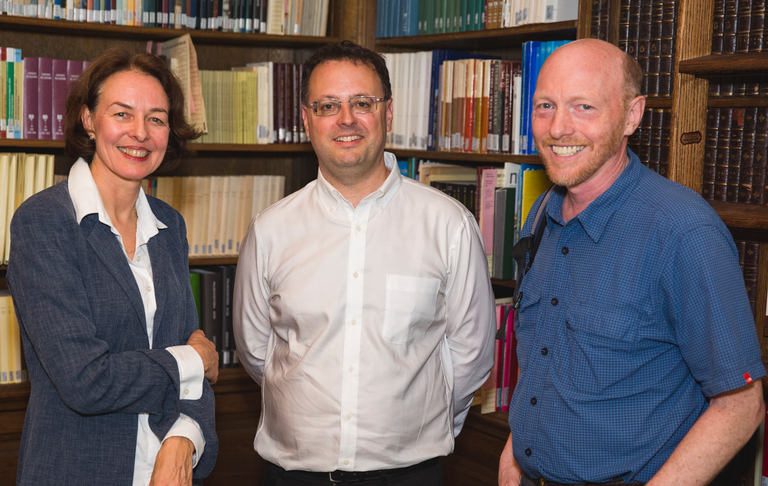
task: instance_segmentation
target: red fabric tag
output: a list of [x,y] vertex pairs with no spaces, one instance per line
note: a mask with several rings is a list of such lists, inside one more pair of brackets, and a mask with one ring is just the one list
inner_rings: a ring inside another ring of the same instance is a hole
[[747,372],[748,373],[744,373],[743,376],[747,384],[751,384],[753,381],[749,373]]

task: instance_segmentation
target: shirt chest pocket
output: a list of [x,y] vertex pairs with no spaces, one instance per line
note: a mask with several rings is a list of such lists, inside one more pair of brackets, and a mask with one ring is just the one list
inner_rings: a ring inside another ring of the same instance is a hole
[[386,288],[386,298],[383,327],[383,338],[388,342],[395,344],[409,344],[421,341],[435,317],[437,298],[440,286],[440,279],[426,278],[397,275],[387,275]]

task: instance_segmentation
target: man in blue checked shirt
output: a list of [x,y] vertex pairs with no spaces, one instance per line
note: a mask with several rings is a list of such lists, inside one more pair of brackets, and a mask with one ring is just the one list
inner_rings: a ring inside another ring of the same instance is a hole
[[[706,485],[746,442],[761,422],[764,410],[760,377],[765,374],[755,328],[732,236],[712,208],[697,194],[650,171],[627,147],[627,140],[641,122],[646,100],[640,93],[642,73],[635,60],[606,42],[586,38],[559,48],[547,60],[541,70],[533,102],[533,135],[549,175],[556,185],[545,207],[544,234],[533,264],[520,285],[516,327],[520,376],[510,407],[510,437],[500,460],[499,484],[503,486],[561,484],[593,484]],[[528,235],[541,198],[530,212],[523,233]]]

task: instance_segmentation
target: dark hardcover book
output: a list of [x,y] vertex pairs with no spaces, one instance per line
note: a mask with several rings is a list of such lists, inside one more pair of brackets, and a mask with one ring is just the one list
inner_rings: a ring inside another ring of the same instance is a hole
[[64,122],[66,111],[66,104],[68,80],[67,77],[67,60],[62,60],[54,59],[52,63],[53,68],[52,95],[52,140],[64,140]]
[[285,111],[285,78],[284,74],[285,68],[285,63],[274,63],[274,76],[275,80],[273,85],[274,89],[273,93],[275,102],[274,111],[275,118],[274,122],[275,132],[275,143],[285,143],[286,132]]
[[753,168],[752,189],[752,203],[761,205],[765,203],[764,198],[764,194],[766,178],[766,159],[768,155],[768,107],[759,107],[756,118],[755,141]]
[[269,0],[261,0],[261,6],[259,14],[260,24],[260,33],[267,33],[267,27],[266,23],[267,19],[267,14],[268,2]]
[[262,0],[252,0],[252,33],[260,33],[261,26],[260,19],[260,12],[261,8]]
[[590,38],[599,38],[600,32],[600,26],[601,14],[600,16],[601,6],[602,2],[608,0],[592,0],[591,10],[590,15]]
[[284,113],[285,143],[293,143],[293,127],[292,123],[293,117],[293,87],[292,64],[285,64],[283,72],[284,78],[284,90],[283,92],[285,108]]
[[[599,31],[598,38],[605,41],[608,41],[611,12],[610,10],[611,4],[611,0],[601,0],[599,12],[600,12]],[[499,9],[501,9],[501,2],[497,2]]]
[[221,356],[222,319],[221,304],[222,300],[221,296],[222,290],[222,272],[196,268],[189,271],[192,273],[196,273],[200,275],[200,328],[204,331],[206,338],[213,342],[219,355],[219,365],[222,361]]
[[714,7],[713,30],[712,46],[711,53],[714,54],[721,54],[723,49],[724,22],[725,10],[725,0],[714,0]]
[[201,311],[201,295],[200,278],[200,274],[195,272],[190,271],[190,283],[193,296],[195,302],[198,320],[198,325],[200,328],[201,318],[202,320]]
[[748,76],[740,76],[733,76],[733,96],[737,96],[741,97],[746,96],[746,89]]
[[744,281],[754,318],[756,309],[757,291],[758,266],[759,258],[759,242],[747,241],[744,246],[743,273]]
[[305,128],[302,120],[301,113],[301,86],[303,75],[303,64],[297,65],[298,73],[298,82],[297,95],[296,102],[298,106],[298,120],[299,136],[298,143],[306,143],[309,141],[305,132]]
[[727,188],[726,201],[731,202],[738,202],[739,184],[740,180],[741,162],[742,146],[744,135],[745,109],[741,108],[734,108],[733,111],[729,143]]
[[732,125],[733,113],[733,108],[720,108],[720,118],[718,132],[718,139],[715,166],[715,191],[714,200],[722,201],[726,201],[729,163],[730,143],[730,134]]
[[494,225],[492,271],[492,277],[499,279],[513,279],[515,275],[514,260],[512,256],[512,248],[514,244],[516,187],[498,188],[495,193],[494,210]]
[[649,165],[650,149],[652,125],[651,126],[653,109],[646,108],[641,123],[638,129],[639,131],[638,149],[637,154],[642,163],[647,166]]
[[751,0],[739,0],[737,9],[736,36],[736,52],[745,53],[749,51],[749,46],[751,23],[751,13],[752,4]]
[[521,73],[520,63],[517,63],[517,70],[512,61],[501,61],[501,76],[505,79],[502,83],[504,87],[500,102],[501,102],[502,121],[501,132],[501,153],[513,153],[515,138],[519,137],[519,133],[512,133],[513,120],[514,98],[515,94],[514,89],[514,81],[515,75]]
[[640,36],[640,20],[641,0],[630,0],[629,11],[629,26],[626,53],[637,59],[638,53],[638,44]]
[[663,119],[665,114],[663,108],[654,108],[652,111],[651,120],[650,141],[648,165],[648,168],[658,173],[661,156],[661,144]]
[[657,97],[659,93],[659,77],[661,60],[662,38],[662,24],[664,5],[663,0],[653,0],[651,7],[651,23],[650,28],[649,57],[647,74],[648,84],[646,94],[650,97]]
[[671,96],[672,88],[672,74],[674,62],[674,50],[675,40],[677,4],[676,0],[663,0],[663,10],[662,17],[660,54],[659,67],[658,92],[659,96],[666,97]]
[[723,41],[722,54],[731,54],[736,52],[736,39],[738,19],[738,0],[724,0],[725,4],[723,26]]
[[218,271],[220,271],[222,276],[221,297],[221,326],[222,330],[221,339],[221,367],[232,367],[232,355],[234,347],[233,324],[233,315],[232,317],[235,266],[231,265],[218,266]]
[[734,96],[734,91],[735,77],[732,75],[725,75],[720,78],[720,97],[727,97]]
[[711,97],[719,97],[721,89],[721,76],[714,76],[709,78],[709,90],[708,95]]
[[760,76],[756,75],[748,75],[744,76],[745,84],[745,96],[760,96]]
[[300,143],[299,132],[299,126],[303,124],[301,117],[300,91],[299,78],[299,69],[300,65],[295,64],[291,64],[291,77],[292,75],[291,92],[292,120],[292,130],[293,132],[292,137],[293,143]]
[[749,40],[749,52],[762,52],[764,40],[765,16],[766,0],[752,0],[751,20]]
[[52,108],[53,102],[52,98],[53,84],[53,60],[49,58],[40,57],[38,65],[38,138],[42,140],[52,140]]
[[169,17],[170,11],[169,6],[169,2],[174,0],[162,0],[159,5],[162,19],[159,22],[162,28],[169,28]]
[[23,125],[23,139],[38,139],[38,95],[39,91],[38,84],[38,72],[39,62],[37,57],[27,57],[23,59],[24,77],[24,102]]
[[501,112],[501,95],[505,87],[504,82],[500,75],[501,65],[501,61],[497,60],[493,60],[489,63],[490,72],[486,74],[490,77],[491,94],[489,94],[488,111],[488,132],[487,153],[500,153]]
[[707,200],[714,200],[715,190],[716,158],[720,117],[720,108],[714,108],[707,109],[707,119],[703,168],[702,197]]
[[627,52],[630,27],[630,6],[631,0],[621,0],[619,9],[618,32],[618,46],[622,51]]
[[748,203],[752,202],[752,183],[753,179],[755,138],[756,136],[756,123],[758,107],[745,108],[744,115],[743,138],[741,149],[741,154],[739,183],[738,198],[737,202]]
[[637,53],[636,57],[644,74],[643,84],[641,90],[642,93],[647,95],[648,91],[650,60],[651,28],[652,10],[653,6],[649,1],[640,5],[640,20]]
[[671,109],[665,108],[662,122],[661,139],[661,153],[659,161],[659,174],[665,177],[669,177],[670,144],[671,136],[671,120],[672,116]]

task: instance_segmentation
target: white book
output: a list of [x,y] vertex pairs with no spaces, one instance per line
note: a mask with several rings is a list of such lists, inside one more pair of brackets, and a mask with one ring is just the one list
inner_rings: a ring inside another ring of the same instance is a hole
[[196,228],[199,226],[200,241],[200,255],[210,255],[209,249],[212,245],[210,240],[211,236],[208,230],[210,225],[209,224],[210,219],[213,217],[210,212],[211,201],[212,181],[213,177],[209,176],[201,177],[202,181],[202,209],[201,207],[202,216],[198,216],[198,224]]
[[19,205],[30,197],[35,193],[35,170],[37,157],[33,154],[25,154],[23,166],[23,176],[21,180],[22,186],[22,191],[21,198],[17,204]]
[[430,92],[430,80],[433,54],[432,51],[424,51],[422,54],[422,71],[424,80],[423,85],[421,103],[421,118],[420,141],[419,148],[422,150],[427,150],[429,139],[429,109],[433,100],[434,94]]
[[267,34],[281,35],[285,35],[284,12],[284,5],[282,1],[272,1],[267,4]]
[[420,91],[423,80],[423,76],[421,72],[421,67],[419,61],[419,53],[406,53],[405,55],[407,64],[408,74],[405,79],[406,87],[406,100],[404,110],[405,126],[404,135],[405,133],[404,148],[415,149],[418,147],[418,134],[419,124],[415,121],[419,115],[418,110],[420,103],[416,102]]
[[[396,90],[396,78],[395,53],[382,53],[390,76],[392,95],[393,110],[394,110],[396,101],[399,98]],[[393,142],[394,120],[393,121],[393,129],[388,132],[387,131],[385,147],[388,148],[393,148]]]
[[522,79],[521,75],[514,75],[513,80],[513,87],[514,91],[513,96],[513,105],[512,109],[513,117],[511,131],[513,139],[511,140],[512,146],[512,154],[521,154],[521,137],[520,133],[521,127],[521,115]]
[[515,163],[511,162],[505,162],[504,165],[503,174],[504,178],[502,187],[508,187],[517,188],[518,184],[520,168],[520,164]]
[[219,196],[220,200],[218,204],[219,208],[219,213],[217,233],[219,253],[222,255],[227,253],[227,241],[226,236],[227,218],[229,191],[231,177],[227,176],[221,178],[220,185],[221,191]]
[[186,224],[188,245],[189,245],[188,254],[192,255],[194,251],[194,236],[195,216],[194,181],[192,177],[181,177],[180,180],[181,186],[180,203],[180,207],[179,211],[184,219]]
[[228,196],[226,200],[226,218],[221,218],[226,220],[225,233],[225,241],[226,243],[225,254],[235,254],[236,252],[235,236],[236,232],[238,200],[239,195],[240,177],[236,176],[231,176],[229,179],[229,187]]
[[396,131],[396,146],[399,148],[408,148],[407,139],[409,132],[409,118],[408,113],[410,106],[410,96],[411,92],[409,84],[411,77],[411,65],[412,53],[404,53],[400,55],[400,68],[398,73],[400,93],[400,100],[399,109],[393,114],[398,121],[398,127]]
[[270,191],[271,185],[270,178],[271,176],[264,175],[259,177],[260,179],[260,190],[259,194],[260,200],[260,207],[259,211],[262,211],[267,208],[271,205],[271,195]]
[[222,190],[224,176],[211,176],[208,217],[207,234],[206,240],[208,245],[207,252],[208,255],[215,255],[220,253],[219,248],[219,232],[220,220],[222,216],[221,206]]
[[578,2],[571,0],[546,0],[544,22],[552,22],[572,20],[576,20],[578,17]]

